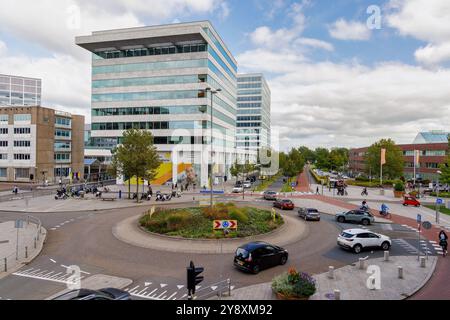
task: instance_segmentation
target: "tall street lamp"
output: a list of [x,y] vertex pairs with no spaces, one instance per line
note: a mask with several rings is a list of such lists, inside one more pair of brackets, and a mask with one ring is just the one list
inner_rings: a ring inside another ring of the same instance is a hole
[[[211,103],[211,111],[210,120],[211,124],[210,131],[210,137],[211,167],[210,174],[209,172],[210,186],[211,190],[210,191],[210,206],[212,210],[213,204],[213,152],[213,98],[215,94],[217,94],[223,90],[219,88],[215,90],[210,87],[208,87],[204,90],[207,96],[208,91],[209,93],[210,91]],[[205,109],[200,109],[200,111],[204,113],[207,112],[207,107],[205,111]]]
[[436,215],[436,223],[439,224],[439,220],[440,204],[438,204],[439,194],[439,177],[442,173],[442,172],[438,170],[436,173],[438,174],[437,181],[436,189],[436,193],[437,197],[435,205]]

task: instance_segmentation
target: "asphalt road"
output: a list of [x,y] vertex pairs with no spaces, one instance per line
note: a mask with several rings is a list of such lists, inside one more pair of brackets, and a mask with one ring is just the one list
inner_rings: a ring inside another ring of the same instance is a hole
[[273,183],[265,190],[270,191],[280,192],[284,184],[283,180],[284,178],[285,177],[281,177],[278,179]]
[[[315,274],[325,272],[331,264],[337,268],[357,261],[359,257],[378,257],[382,255],[380,251],[362,253],[357,255],[336,247],[336,237],[341,230],[356,226],[336,223],[333,216],[323,215],[321,222],[307,222],[307,238],[286,247],[290,255],[287,265],[264,271],[257,275],[247,274],[235,269],[232,264],[233,254],[187,254],[173,253],[135,247],[122,242],[114,237],[111,231],[113,226],[124,219],[143,212],[145,207],[105,211],[89,212],[43,213],[37,215],[49,232],[46,244],[42,252],[37,259],[17,272],[0,280],[0,299],[44,299],[65,288],[64,282],[68,277],[65,272],[67,266],[76,265],[81,268],[83,278],[97,273],[133,279],[133,284],[126,289],[135,293],[135,297],[158,299],[185,299],[186,268],[191,260],[197,265],[205,268],[205,280],[201,285],[202,294],[208,295],[209,287],[220,281],[230,277],[233,287],[241,287],[271,281],[274,276],[294,266],[299,270]],[[392,247],[392,255],[410,254],[418,242],[415,232],[399,225],[390,227],[375,225],[369,226],[370,230],[388,235],[395,239],[401,239]],[[17,213],[0,213],[0,220],[12,220],[21,215]],[[271,207],[272,203],[259,200],[256,205]],[[296,215],[295,211],[282,214]]]

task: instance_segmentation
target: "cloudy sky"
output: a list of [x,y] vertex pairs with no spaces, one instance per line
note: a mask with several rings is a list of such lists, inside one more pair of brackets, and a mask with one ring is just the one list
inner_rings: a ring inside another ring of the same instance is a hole
[[301,1],[281,0],[92,0],[0,0],[0,73],[24,75],[43,79],[43,105],[86,115],[90,122],[90,55],[73,44],[75,35],[86,35],[96,30],[208,19],[212,22],[239,62],[240,72],[264,72],[272,89],[272,125],[279,133],[282,150],[299,145],[316,146],[364,146],[384,137],[391,137],[399,143],[408,143],[421,130],[450,130],[450,0],[306,0]]

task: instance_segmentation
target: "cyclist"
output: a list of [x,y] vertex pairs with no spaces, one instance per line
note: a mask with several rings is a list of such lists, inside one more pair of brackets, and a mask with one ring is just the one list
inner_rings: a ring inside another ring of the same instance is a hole
[[383,216],[387,217],[389,214],[389,207],[385,204],[383,203],[381,206],[380,214]]
[[368,193],[367,189],[365,186],[361,194],[362,195],[366,195],[367,197]]
[[445,257],[447,253],[448,243],[448,237],[444,230],[441,230],[439,234],[439,243],[442,248],[443,252],[443,257]]

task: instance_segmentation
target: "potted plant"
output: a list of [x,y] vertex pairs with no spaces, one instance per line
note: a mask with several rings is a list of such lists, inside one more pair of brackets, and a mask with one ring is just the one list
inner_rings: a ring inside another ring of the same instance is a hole
[[307,273],[299,272],[294,268],[290,268],[288,272],[282,274],[274,278],[272,284],[272,289],[279,299],[286,300],[308,300],[316,291],[316,281],[309,275]]
[[399,180],[394,183],[394,196],[397,198],[402,198],[404,196],[405,192],[405,184],[400,180]]

